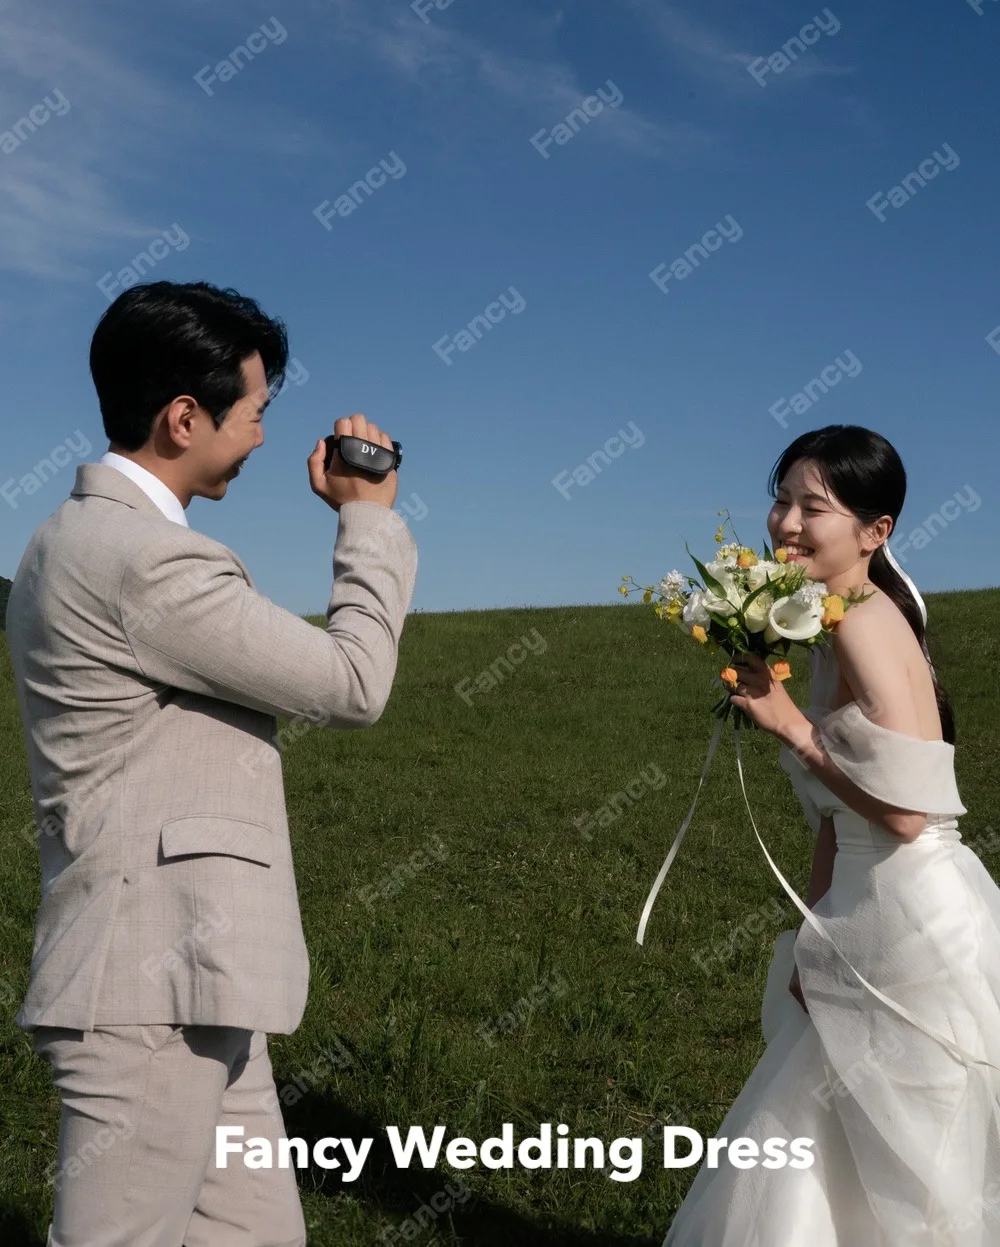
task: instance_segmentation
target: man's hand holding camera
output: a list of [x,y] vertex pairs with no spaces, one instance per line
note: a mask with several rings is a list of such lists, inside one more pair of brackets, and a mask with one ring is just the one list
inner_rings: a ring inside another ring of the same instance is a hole
[[[391,508],[395,501],[398,488],[398,473],[394,468],[380,478],[345,462],[338,449],[334,450],[329,472],[325,468],[327,449],[326,439],[320,437],[307,462],[312,490],[338,512],[344,503],[355,501],[371,501]],[[335,420],[334,436],[359,438],[383,447],[390,452],[394,450],[392,438],[360,414]]]

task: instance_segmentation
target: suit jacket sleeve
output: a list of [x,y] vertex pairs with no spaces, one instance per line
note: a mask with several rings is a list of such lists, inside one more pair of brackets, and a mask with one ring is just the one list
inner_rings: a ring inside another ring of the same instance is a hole
[[131,553],[121,581],[119,604],[122,628],[139,673],[150,681],[229,701],[269,714],[306,719],[336,728],[359,728],[375,723],[386,706],[395,673],[399,640],[414,586],[417,562],[416,544],[403,519],[381,503],[353,502],[342,505],[334,554],[334,581],[325,630],[276,605],[253,589],[232,551],[206,538],[193,545],[188,530],[168,531],[158,525],[156,538]]

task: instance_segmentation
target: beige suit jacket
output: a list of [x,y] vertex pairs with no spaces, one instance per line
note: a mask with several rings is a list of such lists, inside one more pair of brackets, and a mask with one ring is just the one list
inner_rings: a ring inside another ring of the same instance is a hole
[[28,991],[15,1021],[25,1031],[44,1025],[90,1030],[101,1024],[202,1023],[290,1034],[302,1020],[309,970],[292,865],[276,716],[296,719],[295,734],[320,726],[354,730],[375,723],[386,705],[396,668],[398,644],[417,574],[416,544],[402,517],[378,503],[354,502],[342,506],[333,558],[334,583],[324,631],[260,596],[241,560],[220,542],[168,520],[140,488],[110,465],[80,464],[71,497],[33,534],[16,574],[8,602],[7,627],[35,807],[42,878]]

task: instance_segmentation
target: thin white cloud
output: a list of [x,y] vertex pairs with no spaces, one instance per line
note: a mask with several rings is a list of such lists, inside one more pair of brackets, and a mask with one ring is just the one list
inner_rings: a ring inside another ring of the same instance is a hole
[[[315,10],[333,14],[333,28],[338,42],[349,42],[367,53],[408,84],[432,93],[460,93],[465,103],[465,118],[476,109],[494,109],[497,98],[531,116],[533,129],[553,125],[606,82],[581,82],[567,63],[555,57],[528,57],[494,46],[447,20],[447,13],[435,11],[432,21],[425,23],[407,7],[390,0],[321,0]],[[627,92],[612,68],[609,75],[626,97],[623,104],[602,114],[602,125],[593,129],[603,140],[652,157],[681,154],[710,145],[712,138],[704,129],[688,121],[667,122],[647,117],[629,105]],[[530,31],[520,33],[543,47],[563,22],[562,10],[532,20]],[[483,87],[490,93],[483,99]]]
[[[205,63],[215,64],[253,28],[244,16],[233,14],[220,51],[213,47],[216,37],[192,11],[191,22],[162,31],[137,20],[124,32],[95,11],[82,12],[67,0],[57,0],[43,9],[24,0],[0,3],[0,137],[57,91],[70,102],[65,116],[52,116],[33,132],[22,125],[23,140],[14,150],[0,151],[0,270],[38,281],[95,282],[108,265],[97,254],[118,242],[122,266],[154,236],[175,223],[177,209],[170,204],[170,177],[183,175],[185,149],[199,143],[224,149],[228,160],[295,158],[307,152],[318,160],[329,159],[335,147],[316,121],[292,113],[285,105],[244,93],[239,99],[240,125],[226,125],[233,101],[210,99],[186,76],[171,81],[158,66],[163,60],[191,60],[191,75]],[[189,221],[181,223],[194,241],[198,238]],[[134,202],[158,207],[137,212]]]
[[[682,60],[688,69],[738,94],[761,96],[761,86],[749,73],[747,67],[760,56],[767,57],[798,32],[791,30],[776,44],[750,52],[685,13],[676,5],[664,0],[629,0],[630,7],[665,48]],[[806,81],[820,77],[839,77],[855,73],[854,67],[838,64],[824,57],[817,46],[809,54],[794,62],[780,76],[780,81]]]
[[91,273],[83,261],[87,253],[114,237],[148,237],[150,230],[122,204],[114,173],[122,174],[120,160],[113,159],[118,135],[135,127],[131,117],[160,109],[165,102],[153,83],[76,32],[63,14],[17,4],[0,11],[0,70],[6,87],[0,100],[0,133],[6,133],[36,106],[60,96],[70,104],[64,116],[52,115],[33,132],[22,125],[20,146],[0,154],[0,269],[37,278],[82,279]]

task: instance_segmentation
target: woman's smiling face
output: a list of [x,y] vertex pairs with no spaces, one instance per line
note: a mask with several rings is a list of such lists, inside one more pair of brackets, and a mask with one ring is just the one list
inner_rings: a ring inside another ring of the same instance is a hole
[[828,584],[853,571],[884,539],[862,526],[854,515],[832,494],[815,462],[804,458],[794,463],[778,486],[777,498],[768,517],[768,529],[775,548],[784,547],[788,552],[790,562],[802,563],[810,577]]

